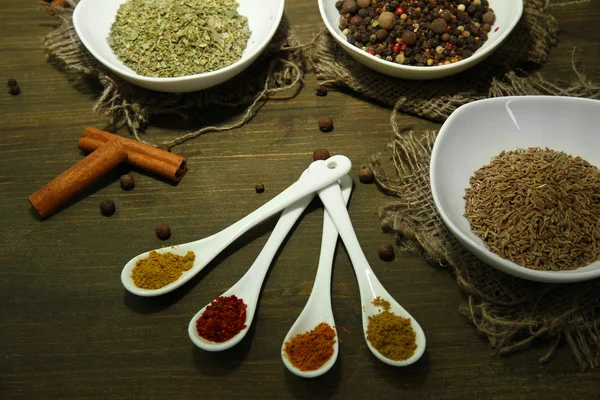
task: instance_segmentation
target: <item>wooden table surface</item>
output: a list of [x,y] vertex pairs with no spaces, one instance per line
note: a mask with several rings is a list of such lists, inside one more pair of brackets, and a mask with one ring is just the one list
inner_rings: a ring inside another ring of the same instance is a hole
[[[75,144],[86,126],[107,127],[108,119],[91,111],[97,94],[93,87],[78,88],[44,58],[43,37],[56,23],[32,1],[0,0],[0,78],[17,78],[22,90],[18,97],[0,93],[0,214],[3,226],[0,230],[0,398],[103,398],[302,399],[317,398],[364,399],[507,399],[564,398],[595,399],[600,397],[600,370],[582,372],[565,348],[547,365],[538,364],[541,348],[502,358],[491,356],[489,347],[457,311],[464,299],[448,271],[430,266],[421,256],[400,254],[394,262],[385,263],[377,257],[378,244],[393,237],[381,231],[375,211],[386,198],[374,185],[359,184],[355,170],[375,152],[384,151],[391,137],[389,110],[333,89],[326,98],[314,96],[315,76],[309,71],[303,92],[291,100],[269,102],[249,124],[235,131],[207,134],[174,149],[189,159],[190,173],[176,186],[134,170],[137,186],[131,193],[120,190],[118,177],[129,169],[121,166],[63,211],[43,222],[34,217],[26,197],[82,158]],[[333,307],[338,327],[345,327],[350,333],[340,331],[340,356],[332,371],[320,378],[306,381],[289,373],[282,364],[280,350],[284,336],[304,306],[311,289],[319,255],[323,209],[315,202],[277,256],[265,282],[255,321],[247,337],[231,351],[214,354],[195,349],[187,335],[187,324],[196,311],[235,283],[251,265],[275,223],[272,219],[245,235],[182,289],[160,298],[139,298],[125,292],[119,280],[121,268],[132,256],[153,248],[195,240],[219,231],[258,207],[292,183],[311,160],[312,151],[320,146],[352,159],[355,188],[349,209],[356,233],[374,270],[388,290],[422,324],[429,343],[424,357],[412,367],[397,369],[382,364],[368,350],[362,335],[359,297],[355,278],[344,247],[338,246],[332,286]],[[588,3],[554,8],[561,29],[560,42],[542,70],[551,78],[572,80],[571,53],[575,46],[578,65],[591,81],[600,82],[600,8],[597,0]],[[291,24],[305,42],[322,27],[316,1],[294,0],[285,5]],[[185,132],[178,125],[155,120],[145,137],[157,142]],[[328,135],[317,131],[316,120],[324,115],[333,115],[336,129]],[[159,221],[170,224],[174,235],[165,243],[155,237],[154,227]],[[402,115],[400,123],[417,129],[438,128],[436,124]],[[117,213],[109,218],[101,216],[97,205],[106,198],[116,201]],[[253,190],[256,183],[264,183],[267,191],[259,195]],[[224,110],[225,121],[240,113]]]

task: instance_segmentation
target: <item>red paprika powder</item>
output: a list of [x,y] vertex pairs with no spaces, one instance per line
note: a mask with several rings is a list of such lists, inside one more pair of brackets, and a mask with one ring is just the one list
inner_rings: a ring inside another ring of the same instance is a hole
[[234,295],[226,297],[219,296],[208,306],[200,317],[196,322],[196,328],[199,335],[204,339],[215,342],[225,342],[233,337],[246,327],[245,323],[247,306],[242,299],[238,298]]

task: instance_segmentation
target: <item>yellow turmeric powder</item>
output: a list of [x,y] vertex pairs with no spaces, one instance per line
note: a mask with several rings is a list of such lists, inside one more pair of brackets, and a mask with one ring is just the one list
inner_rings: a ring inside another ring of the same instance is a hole
[[145,289],[158,289],[177,280],[182,276],[183,272],[189,270],[193,265],[195,258],[194,252],[188,251],[184,257],[170,252],[160,253],[152,250],[147,258],[138,260],[135,267],[133,268],[131,277],[137,287]]

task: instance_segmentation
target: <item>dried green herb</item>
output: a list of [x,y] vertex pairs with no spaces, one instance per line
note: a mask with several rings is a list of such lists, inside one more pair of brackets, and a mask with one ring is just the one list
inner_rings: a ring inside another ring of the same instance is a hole
[[140,75],[155,77],[176,77],[203,73],[223,68],[239,60],[250,36],[247,19],[237,12],[238,3],[234,0],[129,0],[120,6],[115,21],[111,27],[108,42],[119,60]]
[[524,267],[539,270],[573,270],[600,259],[600,170],[583,159],[548,149],[530,148],[504,152],[492,159],[491,163],[476,171],[470,181],[471,187],[466,190],[466,216],[474,233],[480,237],[491,251]]

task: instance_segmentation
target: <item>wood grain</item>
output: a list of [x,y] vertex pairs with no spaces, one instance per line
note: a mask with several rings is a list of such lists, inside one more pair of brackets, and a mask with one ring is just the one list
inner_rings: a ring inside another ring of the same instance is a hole
[[[0,232],[0,398],[96,398],[309,399],[313,398],[360,399],[508,399],[557,398],[597,399],[600,395],[599,371],[581,372],[565,349],[547,366],[537,363],[544,349],[534,349],[505,358],[491,357],[488,346],[457,311],[464,299],[448,271],[429,264],[422,256],[401,254],[394,262],[384,263],[377,256],[378,244],[392,236],[381,232],[375,210],[386,198],[374,185],[359,184],[355,170],[374,153],[384,151],[391,136],[389,110],[344,93],[332,91],[325,97],[314,96],[315,79],[309,72],[304,89],[295,99],[269,102],[249,124],[234,131],[204,135],[175,149],[189,159],[189,174],[176,186],[134,169],[136,188],[130,192],[120,190],[118,177],[130,169],[122,165],[56,215],[41,223],[30,210],[26,197],[82,158],[76,143],[85,126],[107,127],[107,118],[93,113],[94,87],[77,87],[46,60],[42,40],[56,23],[33,2],[1,0],[0,68],[2,79],[17,78],[21,87],[20,96],[0,95],[0,184],[2,228]],[[281,342],[307,300],[316,270],[323,212],[316,200],[278,253],[264,286],[256,319],[247,338],[230,351],[214,355],[195,349],[186,335],[187,323],[197,310],[238,280],[260,251],[276,221],[270,220],[253,229],[211,263],[201,274],[176,292],[158,299],[137,298],[125,292],[119,281],[120,268],[134,255],[156,247],[195,240],[223,229],[270,199],[294,181],[310,161],[314,148],[325,147],[333,154],[345,154],[353,160],[355,187],[349,208],[356,232],[371,265],[391,294],[419,320],[428,337],[428,348],[423,360],[411,367],[396,370],[379,362],[369,353],[361,333],[360,306],[354,275],[343,245],[337,248],[332,291],[335,320],[352,334],[340,332],[340,358],[332,371],[319,379],[302,380],[287,372],[280,359]],[[594,2],[555,8],[561,31],[560,41],[542,71],[554,79],[573,80],[572,55],[574,47],[578,67],[593,81],[600,82],[600,7]],[[306,42],[322,27],[316,1],[298,0],[286,2],[289,21]],[[186,125],[157,120],[148,131],[147,140],[159,142],[179,134]],[[171,240],[162,243],[153,234],[157,222],[170,223],[173,234]],[[334,116],[335,128],[329,135],[318,132],[316,120],[324,115]],[[109,219],[100,215],[98,204],[105,198],[117,203],[117,213]],[[400,124],[421,129],[440,127],[433,123],[401,115]],[[254,184],[265,183],[266,193],[255,194]],[[238,111],[221,110],[226,118],[236,118]]]

